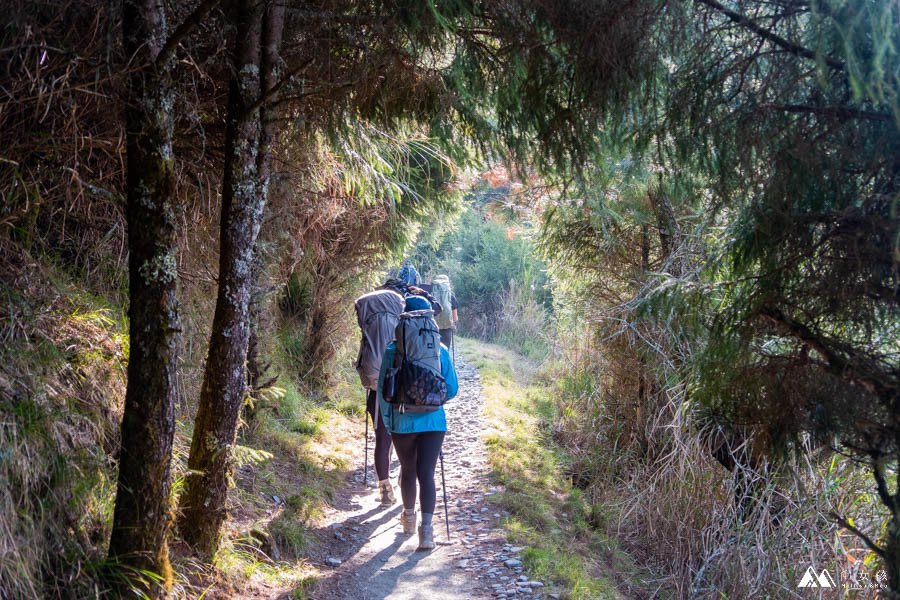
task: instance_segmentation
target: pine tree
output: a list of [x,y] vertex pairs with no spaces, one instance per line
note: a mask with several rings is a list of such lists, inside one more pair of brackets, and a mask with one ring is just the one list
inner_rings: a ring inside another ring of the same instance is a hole
[[220,529],[226,518],[226,502],[231,474],[231,452],[235,442],[240,411],[245,399],[246,364],[250,330],[250,295],[253,284],[255,247],[267,196],[273,139],[275,132],[270,106],[275,98],[270,94],[277,83],[278,61],[284,23],[284,5],[278,1],[264,3],[248,0],[238,4],[236,11],[236,34],[227,109],[226,151],[222,199],[218,293],[209,349],[188,462],[189,472],[181,502],[180,530],[185,540],[210,560],[217,549]]
[[[109,555],[114,564],[124,565],[128,577],[111,579],[127,588],[131,574],[144,592],[153,597],[166,595],[172,579],[167,546],[170,522],[171,461],[175,423],[177,348],[180,320],[176,294],[177,278],[176,249],[178,238],[176,184],[173,150],[174,92],[171,75],[171,63],[176,47],[216,2],[203,2],[180,27],[169,35],[165,5],[156,1],[125,0],[122,11],[122,27],[125,53],[134,60],[126,92],[125,120],[127,144],[126,216],[129,228],[129,331],[131,346],[128,367],[128,381],[122,425],[117,493]],[[157,574],[159,581],[138,576],[143,571]]]

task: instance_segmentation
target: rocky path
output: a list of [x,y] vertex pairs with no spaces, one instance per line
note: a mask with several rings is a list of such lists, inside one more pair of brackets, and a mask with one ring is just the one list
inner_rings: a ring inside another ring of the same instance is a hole
[[[481,436],[483,427],[481,387],[477,371],[458,357],[457,371],[460,379],[460,394],[446,406],[449,430],[444,443],[444,459],[451,536],[448,541],[443,509],[439,464],[436,475],[438,503],[434,523],[437,548],[430,552],[416,552],[417,536],[403,536],[399,523],[400,503],[388,509],[380,507],[373,483],[374,476],[370,465],[369,487],[363,487],[363,473],[361,467],[331,505],[315,535],[318,541],[309,557],[325,573],[308,593],[313,600],[440,599],[518,598],[553,598],[555,594],[544,594],[543,584],[522,575],[521,549],[507,545],[499,523],[505,514],[489,501],[489,496],[496,492],[487,479],[486,452]],[[394,459],[391,480],[396,484],[400,467]]]

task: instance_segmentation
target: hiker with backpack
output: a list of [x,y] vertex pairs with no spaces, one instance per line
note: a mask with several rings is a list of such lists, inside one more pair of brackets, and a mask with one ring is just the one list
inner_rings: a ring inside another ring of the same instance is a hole
[[434,475],[447,427],[443,403],[455,396],[458,390],[457,376],[448,349],[440,343],[440,335],[428,300],[420,296],[412,296],[406,299],[404,311],[396,328],[395,341],[386,348],[382,362],[377,388],[382,420],[390,433],[401,464],[400,489],[404,509],[400,516],[403,533],[410,536],[416,528],[416,489],[418,485],[421,520],[418,530],[419,550],[429,550],[435,548],[432,523],[436,502],[436,489]]
[[431,293],[422,286],[417,286],[408,284],[400,278],[390,277],[383,284],[382,289],[388,289],[396,292],[404,298],[412,296],[421,296],[427,299],[436,317],[441,314],[444,308]]
[[458,306],[455,295],[453,294],[449,277],[446,275],[442,274],[435,277],[429,291],[432,293],[437,302],[448,309],[434,316],[439,329],[442,343],[449,348],[452,346],[455,325],[458,320]]
[[[367,390],[366,401],[367,418],[371,416],[375,432],[374,460],[382,506],[392,506],[396,501],[390,481],[390,457],[392,441],[390,434],[380,416],[376,390],[378,386],[380,371],[386,347],[393,341],[397,324],[404,309],[404,296],[389,287],[383,287],[359,297],[354,303],[361,332],[361,338],[359,354],[355,365],[363,387]],[[368,427],[365,444],[368,445]],[[369,461],[366,456],[366,469]]]
[[397,277],[408,285],[415,286],[419,284],[420,276],[415,267],[410,263],[408,259],[405,259],[400,270],[399,271]]

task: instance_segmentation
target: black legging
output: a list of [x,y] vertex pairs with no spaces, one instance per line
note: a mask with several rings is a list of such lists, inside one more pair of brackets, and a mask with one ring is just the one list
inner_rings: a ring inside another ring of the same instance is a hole
[[439,334],[441,338],[441,342],[450,350],[452,344],[453,338],[453,333],[454,331],[451,327],[446,329],[440,329]]
[[390,433],[384,424],[380,411],[376,418],[375,410],[376,402],[376,392],[372,390],[368,390],[367,397],[367,411],[371,417],[375,425],[375,439],[374,460],[376,473],[379,481],[389,479],[390,475],[390,455],[392,442]]
[[434,514],[436,502],[436,491],[434,477],[435,468],[441,450],[445,432],[441,431],[431,431],[408,434],[393,434],[392,438],[401,466],[401,477],[400,481],[401,493],[404,508],[411,509],[415,507],[416,483],[418,479],[420,491],[420,508],[422,513]]

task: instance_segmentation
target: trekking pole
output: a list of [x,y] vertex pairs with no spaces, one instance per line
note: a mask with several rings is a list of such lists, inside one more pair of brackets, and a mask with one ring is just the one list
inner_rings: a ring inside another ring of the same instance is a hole
[[451,333],[451,341],[452,355],[454,367],[455,367],[456,363],[456,353],[455,328]]
[[450,543],[450,539],[449,518],[447,498],[447,493],[444,469],[444,461],[443,452],[439,453],[440,460],[442,485],[443,499],[445,511],[445,519],[447,534],[447,542]]
[[369,420],[369,414],[367,410],[364,412],[365,418],[365,443],[364,466],[364,488],[367,488],[367,478],[368,456],[368,444],[369,440],[368,436]]

